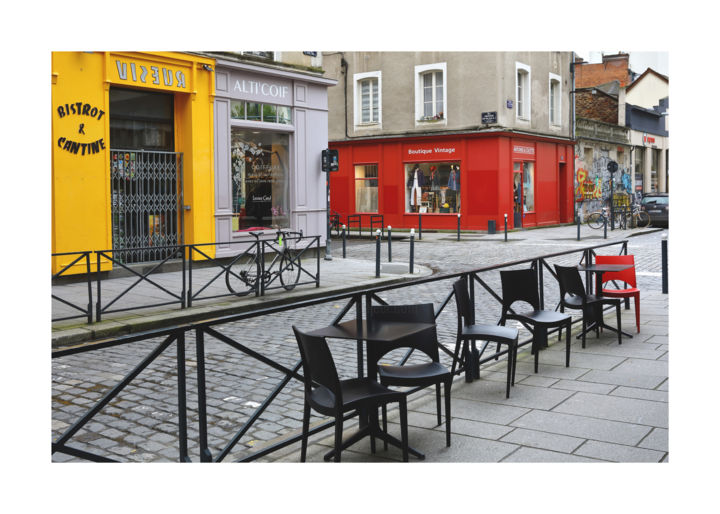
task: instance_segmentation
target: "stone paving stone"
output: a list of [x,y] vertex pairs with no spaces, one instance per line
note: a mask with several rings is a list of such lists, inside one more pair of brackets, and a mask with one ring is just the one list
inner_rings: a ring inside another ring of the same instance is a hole
[[[459,419],[453,418],[451,424],[451,430],[453,439],[457,434],[486,439],[498,440],[513,429],[504,425]],[[444,423],[442,428],[444,431]]]
[[621,386],[612,391],[610,394],[614,396],[620,396],[628,398],[632,398],[662,402],[667,403],[669,400],[667,391],[661,391],[644,389]]
[[631,374],[655,376],[664,377],[668,377],[668,363],[665,361],[653,361],[642,359],[628,359],[615,368],[614,371]]
[[656,450],[663,452],[667,452],[669,448],[668,437],[670,432],[666,429],[656,428],[641,441],[637,446],[641,448],[646,448]]
[[629,423],[667,428],[668,420],[668,404],[643,400],[632,399],[587,393],[578,393],[556,407],[553,411],[562,413],[588,416]]
[[595,441],[588,441],[575,451],[576,455],[591,457],[604,460],[609,460],[615,462],[660,462],[664,455],[664,452],[628,446]]
[[523,428],[570,436],[629,445],[635,445],[646,435],[651,431],[651,427],[574,415],[546,411],[534,410],[514,421],[509,425]]
[[561,380],[556,382],[551,386],[552,388],[563,389],[573,391],[580,391],[601,394],[607,394],[617,387],[615,385],[599,384],[588,382],[584,382],[580,380]]
[[599,462],[599,461],[579,456],[545,450],[541,449],[522,447],[501,462],[509,462],[524,463],[541,462],[545,463],[552,462]]
[[499,440],[514,443],[524,446],[548,450],[565,453],[571,453],[582,444],[586,440],[579,438],[526,429],[516,428]]
[[640,388],[653,389],[659,386],[664,380],[662,377],[638,375],[634,374],[622,373],[614,371],[605,371],[591,370],[578,379],[582,381],[593,382],[604,384],[610,384]]
[[[459,398],[456,401],[453,397],[453,420],[462,418],[466,419],[499,424],[506,424],[528,412],[527,409],[476,401],[470,401]],[[420,407],[418,411],[435,414],[435,407],[434,402]]]
[[559,379],[540,376],[532,375],[525,378],[521,381],[517,381],[517,375],[516,378],[516,385],[518,382],[524,385],[534,386],[541,387],[552,387]]

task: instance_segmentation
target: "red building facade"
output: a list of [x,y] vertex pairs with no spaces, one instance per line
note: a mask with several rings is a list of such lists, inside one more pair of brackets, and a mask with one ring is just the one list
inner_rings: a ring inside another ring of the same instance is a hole
[[434,136],[371,139],[331,142],[330,147],[339,151],[339,171],[330,173],[330,206],[344,221],[349,213],[383,214],[385,226],[410,229],[418,226],[418,213],[422,216],[422,229],[457,229],[459,215],[462,230],[487,230],[489,221],[494,221],[499,231],[504,225],[504,215],[508,216],[508,228],[533,227],[573,222],[573,145],[568,140],[507,132],[493,132]]

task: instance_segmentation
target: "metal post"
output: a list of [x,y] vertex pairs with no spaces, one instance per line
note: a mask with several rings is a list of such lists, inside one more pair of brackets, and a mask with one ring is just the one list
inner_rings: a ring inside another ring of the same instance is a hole
[[347,258],[346,257],[346,225],[342,225],[342,241],[343,255],[343,259]]
[[661,252],[662,274],[662,294],[668,294],[668,243],[666,238],[663,238],[661,242]]
[[325,260],[332,260],[331,251],[331,235],[330,212],[330,187],[329,183],[330,173],[329,170],[326,174],[326,188],[327,210],[327,218],[326,223],[327,227],[327,232],[325,250]]
[[506,212],[504,215],[504,241],[507,242],[508,238],[507,234],[508,230],[508,216]]
[[421,215],[422,214],[418,213],[418,240],[421,240],[422,238],[422,220]]
[[604,239],[607,239],[607,216],[604,216],[603,218],[604,224],[603,222],[604,228]]
[[409,273],[411,274],[413,273],[414,265],[414,239],[415,235],[414,228],[411,228],[410,235],[410,240],[409,263]]
[[391,233],[392,227],[388,225],[387,243],[388,241],[388,262],[392,262],[392,252],[391,241],[392,241],[391,237]]
[[581,226],[580,217],[579,215],[576,215],[577,227],[577,239],[579,242],[581,238],[580,233]]
[[457,240],[460,241],[460,231],[461,219],[461,215],[462,214],[458,213],[457,218]]
[[380,229],[377,229],[376,234],[376,268],[375,277],[378,278],[380,277],[380,241],[381,233]]

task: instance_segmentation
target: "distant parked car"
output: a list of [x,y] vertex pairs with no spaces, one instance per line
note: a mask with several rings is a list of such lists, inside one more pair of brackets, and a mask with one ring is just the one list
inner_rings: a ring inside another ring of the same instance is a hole
[[642,195],[641,206],[642,210],[644,210],[649,214],[651,223],[654,226],[659,226],[668,227],[669,219],[669,198],[667,193],[647,193]]

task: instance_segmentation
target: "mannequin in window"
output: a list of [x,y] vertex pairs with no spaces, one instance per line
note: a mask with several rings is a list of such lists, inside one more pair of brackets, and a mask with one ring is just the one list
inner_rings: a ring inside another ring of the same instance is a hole
[[437,211],[438,194],[441,190],[440,187],[439,174],[435,166],[431,166],[430,169],[431,173],[430,178],[431,191],[436,192],[433,196],[433,207],[432,205],[433,213]]
[[420,203],[422,196],[422,192],[421,188],[425,185],[425,178],[420,167],[416,164],[411,172],[407,183],[407,187],[410,188],[410,204],[413,212],[418,212]]
[[452,207],[457,211],[458,205],[458,193],[460,186],[460,170],[458,165],[451,165],[450,174],[448,180],[447,189],[452,192],[450,196],[451,203],[453,203]]

